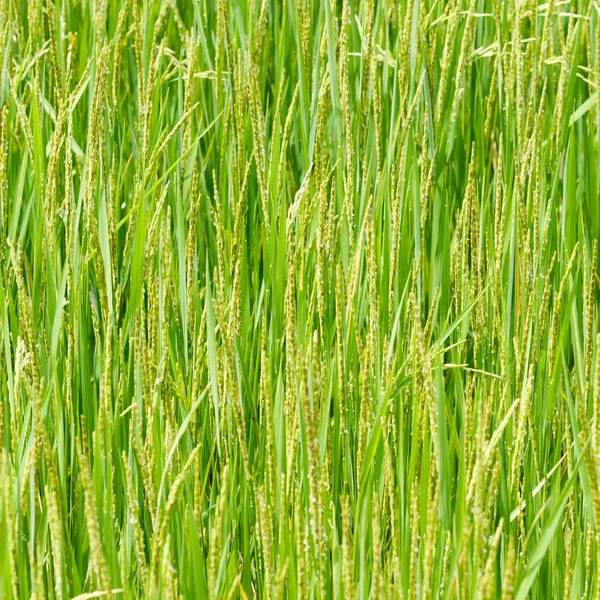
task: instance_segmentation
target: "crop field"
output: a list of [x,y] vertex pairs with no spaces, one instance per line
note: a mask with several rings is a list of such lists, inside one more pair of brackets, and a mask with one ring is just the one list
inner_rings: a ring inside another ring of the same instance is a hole
[[0,599],[357,599],[600,599],[600,315],[598,311],[598,238],[600,234],[600,7],[595,0],[101,0],[0,0]]

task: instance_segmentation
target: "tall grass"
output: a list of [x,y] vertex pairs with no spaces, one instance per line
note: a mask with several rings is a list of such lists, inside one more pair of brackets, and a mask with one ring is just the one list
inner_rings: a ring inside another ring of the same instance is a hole
[[0,598],[456,598],[600,598],[600,342],[597,312],[597,241],[600,229],[600,7],[586,0],[288,0],[1,0],[0,16]]

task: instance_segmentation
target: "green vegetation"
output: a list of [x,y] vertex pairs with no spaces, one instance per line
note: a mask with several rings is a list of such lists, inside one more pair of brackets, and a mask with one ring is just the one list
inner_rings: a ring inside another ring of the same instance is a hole
[[586,599],[600,597],[600,325],[597,312],[597,243],[600,227],[600,7],[591,0],[523,0],[45,0],[0,0],[0,598],[136,598],[443,598]]

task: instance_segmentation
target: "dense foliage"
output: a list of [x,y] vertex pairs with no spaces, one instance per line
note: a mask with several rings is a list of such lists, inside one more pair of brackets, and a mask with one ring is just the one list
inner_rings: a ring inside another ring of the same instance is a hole
[[590,0],[294,0],[1,0],[0,13],[0,598],[458,598],[599,598],[600,592],[600,342],[597,309],[597,239],[600,232],[600,7]]

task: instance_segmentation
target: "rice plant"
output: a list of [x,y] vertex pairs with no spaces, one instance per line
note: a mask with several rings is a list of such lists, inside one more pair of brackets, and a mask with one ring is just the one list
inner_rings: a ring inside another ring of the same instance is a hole
[[0,598],[9,600],[114,598],[507,599],[600,599],[600,329],[597,294],[600,223],[600,7],[595,0],[105,0],[0,0]]

